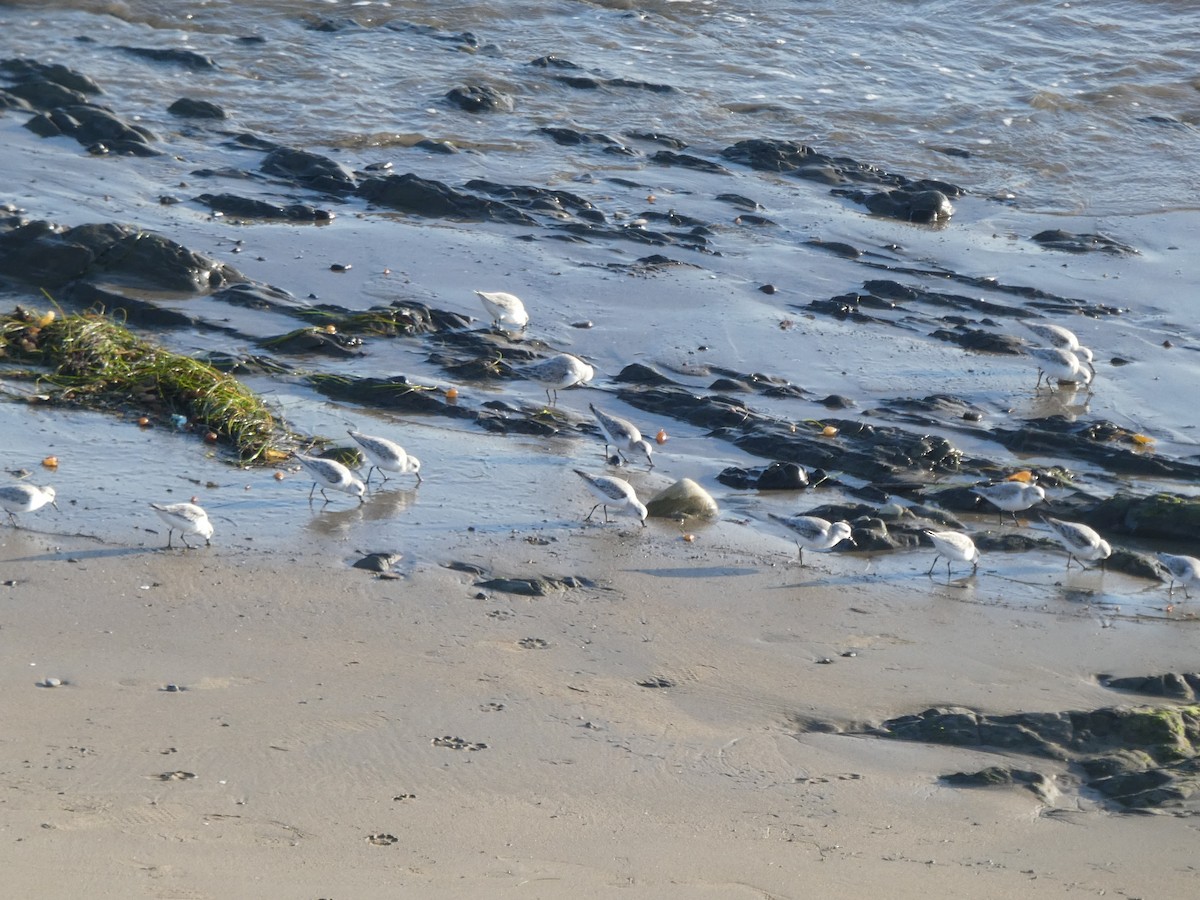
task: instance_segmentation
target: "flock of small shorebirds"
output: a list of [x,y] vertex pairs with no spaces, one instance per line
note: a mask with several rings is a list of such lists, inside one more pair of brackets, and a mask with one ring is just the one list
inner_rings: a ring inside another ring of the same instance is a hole
[[[414,475],[420,484],[420,461],[393,440],[348,430],[370,464],[365,482],[337,460],[296,453],[292,456],[314,479],[309,499],[319,490],[327,503],[326,488],[356,496],[362,502],[373,473],[378,470],[386,482],[388,472]],[[1039,367],[1038,388],[1044,378],[1052,391],[1054,383],[1089,386],[1095,374],[1092,352],[1068,329],[1052,324],[1025,322],[1026,327],[1050,345],[1029,350]],[[573,355],[561,353],[523,367],[520,374],[544,386],[549,404],[557,404],[557,391],[592,381],[594,368]],[[804,549],[827,552],[845,540],[854,543],[850,523],[802,515],[785,517],[769,514],[793,532],[801,567]],[[634,516],[645,527],[648,510],[627,480],[574,469],[597,500],[586,520],[602,507],[606,523],[610,507]],[[1045,490],[1033,480],[1015,476],[1009,480],[978,486],[971,491],[998,508],[1002,525],[1005,511],[1019,524],[1016,514],[1046,500]],[[1090,526],[1046,516],[1044,520],[1067,551],[1067,564],[1095,560],[1102,564],[1112,553],[1111,545]],[[634,424],[588,404],[605,439],[605,458],[619,464],[626,452],[642,454],[653,469],[653,449]],[[175,531],[188,549],[187,534],[198,535],[210,543],[214,529],[205,510],[195,503],[149,504],[168,526],[168,549]],[[969,563],[976,572],[981,555],[972,539],[959,531],[924,531],[937,552],[927,574],[932,574],[939,559],[946,559],[948,579],[953,562]],[[522,301],[510,292],[475,292],[492,318],[493,327],[508,332],[525,330],[530,319]],[[0,487],[0,503],[15,527],[15,514],[33,512],[48,504],[57,508],[55,488],[20,484]],[[1157,556],[1168,578],[1171,595],[1178,581],[1187,598],[1189,585],[1200,584],[1200,558],[1158,552]],[[617,451],[613,458],[608,455],[610,445]]]

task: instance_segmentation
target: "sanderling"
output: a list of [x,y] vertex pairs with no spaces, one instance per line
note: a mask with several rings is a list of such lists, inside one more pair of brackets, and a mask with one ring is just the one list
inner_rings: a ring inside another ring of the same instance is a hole
[[1038,485],[1014,481],[1003,481],[971,488],[971,492],[994,504],[999,509],[999,524],[1003,524],[1003,512],[1007,511],[1013,514],[1014,523],[1020,524],[1016,515],[1017,511],[1025,510],[1045,500],[1045,490]]
[[931,575],[937,562],[940,557],[945,557],[947,561],[947,578],[951,573],[951,561],[967,562],[972,564],[972,573],[977,570],[980,555],[972,539],[968,536],[959,532],[926,530],[922,532],[930,539],[937,551],[927,575]]
[[623,509],[640,520],[643,527],[646,527],[647,507],[637,498],[634,488],[627,482],[621,479],[609,476],[597,476],[578,469],[573,470],[583,479],[588,488],[600,501],[591,510],[585,520],[590,520],[596,508],[604,507],[605,522],[608,522],[607,508],[611,505],[619,509]]
[[591,381],[594,376],[593,367],[574,356],[563,353],[522,367],[519,372],[522,376],[540,383],[545,387],[548,400],[553,406],[556,402],[558,390]]
[[172,532],[178,529],[185,547],[191,548],[186,539],[187,534],[197,534],[204,538],[207,545],[211,545],[211,537],[214,530],[205,510],[198,505],[188,502],[181,502],[169,504],[152,503],[150,505],[168,526],[168,550],[172,545]]
[[7,513],[13,525],[17,525],[15,513],[34,512],[48,503],[58,509],[55,499],[56,493],[53,487],[41,487],[23,484],[0,486],[0,505]]
[[373,471],[379,469],[385,482],[388,480],[384,470],[392,471],[401,474],[415,474],[418,485],[422,481],[419,459],[406,453],[403,447],[388,439],[363,434],[354,430],[348,430],[348,434],[360,445],[371,463],[366,480],[368,485]]
[[1088,386],[1092,379],[1092,372],[1083,365],[1077,355],[1070,351],[1057,348],[1032,348],[1028,352],[1038,363],[1038,381],[1035,387],[1039,387],[1044,377],[1051,390],[1053,390],[1053,382],[1066,383],[1081,383]]
[[605,437],[605,455],[608,459],[607,451],[610,444],[614,446],[618,454],[623,458],[622,447],[631,452],[639,450],[645,455],[650,468],[654,468],[651,445],[642,436],[638,428],[625,419],[609,414],[589,403],[589,407],[594,415]]
[[800,565],[804,567],[803,556],[803,549],[822,552],[830,550],[844,539],[856,545],[852,537],[852,527],[845,521],[831,522],[822,518],[812,516],[798,515],[787,517],[769,514],[770,517],[779,521],[795,533]]
[[326,502],[330,502],[325,492],[326,487],[357,496],[362,503],[366,485],[344,465],[335,460],[294,453],[293,457],[310,473],[314,482],[313,487],[310,491],[310,502],[315,490],[319,487]]
[[1026,320],[1021,323],[1032,332],[1044,340],[1050,347],[1068,351],[1074,354],[1089,367],[1094,376],[1095,368],[1093,362],[1094,356],[1090,349],[1081,345],[1075,333],[1064,327],[1050,323],[1044,323]]
[[522,301],[515,295],[505,292],[493,292],[475,291],[485,308],[492,317],[493,327],[506,329],[522,330],[528,325],[529,317]]
[[1067,568],[1069,568],[1073,558],[1084,568],[1083,560],[1099,560],[1103,569],[1103,563],[1112,553],[1111,546],[1095,530],[1084,524],[1064,521],[1046,516],[1044,520],[1050,527],[1068,552]]
[[1183,555],[1176,555],[1160,552],[1155,555],[1166,570],[1170,579],[1169,594],[1173,594],[1174,584],[1178,581],[1183,589],[1185,598],[1190,599],[1188,584],[1200,584],[1200,560],[1195,557]]

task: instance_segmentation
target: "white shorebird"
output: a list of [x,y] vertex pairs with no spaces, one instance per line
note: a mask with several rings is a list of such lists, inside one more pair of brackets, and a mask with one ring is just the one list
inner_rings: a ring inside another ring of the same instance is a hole
[[1003,515],[1005,511],[1012,513],[1014,522],[1019,524],[1016,512],[1028,509],[1034,505],[1045,500],[1045,490],[1038,485],[1025,483],[1018,481],[1002,481],[996,483],[979,486],[971,489],[972,492],[995,505],[999,511],[999,524],[1003,524]]
[[778,520],[794,533],[797,546],[800,565],[804,567],[803,556],[804,549],[821,552],[828,551],[844,540],[849,540],[851,544],[855,544],[852,535],[852,527],[845,521],[831,522],[819,517],[800,515],[785,517],[769,514],[771,518]]
[[1046,516],[1045,521],[1054,532],[1068,553],[1067,565],[1069,569],[1072,559],[1076,560],[1083,569],[1083,560],[1099,560],[1103,569],[1103,563],[1112,553],[1111,546],[1095,530],[1084,524],[1064,521]]
[[1038,363],[1038,381],[1036,387],[1040,387],[1043,377],[1053,391],[1053,382],[1082,384],[1089,385],[1092,379],[1092,371],[1085,367],[1076,354],[1070,351],[1057,348],[1032,348],[1028,352]]
[[499,329],[510,330],[522,330],[528,325],[529,317],[522,301],[515,295],[505,292],[494,292],[474,291],[492,318],[493,326]]
[[0,505],[7,513],[13,525],[17,525],[16,514],[36,511],[48,503],[58,510],[55,500],[56,494],[54,487],[41,487],[23,484],[0,486]]
[[1065,350],[1073,353],[1095,374],[1093,351],[1081,345],[1075,333],[1064,327],[1050,323],[1044,323],[1026,320],[1021,322],[1026,328],[1046,342],[1049,347]]
[[408,454],[401,445],[385,438],[367,435],[354,430],[348,430],[348,434],[360,445],[371,463],[365,483],[369,485],[372,472],[376,469],[380,470],[385,483],[388,479],[385,470],[403,474],[415,474],[419,485],[423,479],[420,473],[420,460]]
[[644,454],[650,468],[654,467],[651,445],[642,436],[638,428],[625,419],[607,413],[590,404],[588,404],[606,439],[605,448],[606,460],[609,445],[614,446],[620,456],[625,457],[622,448],[631,452],[636,450]]
[[326,503],[330,502],[325,492],[326,487],[357,496],[363,502],[365,487],[363,481],[354,476],[350,469],[335,460],[294,453],[294,457],[313,478],[313,487],[310,491],[310,502],[315,491],[319,486]]
[[168,526],[168,550],[172,545],[172,532],[178,529],[185,547],[191,548],[186,539],[187,534],[197,534],[204,538],[207,545],[211,545],[211,539],[214,530],[205,510],[198,505],[188,502],[169,504],[150,503],[151,507]]
[[573,355],[562,353],[523,367],[518,372],[524,377],[540,383],[545,387],[548,401],[552,405],[556,404],[558,390],[591,381],[594,376],[594,368]]
[[1200,584],[1200,559],[1191,556],[1170,554],[1163,552],[1155,554],[1157,558],[1166,570],[1170,578],[1169,594],[1173,594],[1175,582],[1179,582],[1184,592],[1185,598],[1190,599],[1188,584]]
[[947,561],[947,579],[951,573],[951,561],[967,562],[972,564],[972,573],[977,570],[980,555],[972,539],[968,536],[958,532],[925,530],[924,534],[930,539],[937,551],[927,575],[932,575],[935,566],[939,558],[944,557]]
[[624,510],[639,519],[643,527],[646,527],[647,507],[637,498],[634,488],[627,482],[621,479],[609,476],[597,476],[578,469],[573,470],[582,478],[588,488],[600,501],[591,510],[585,520],[590,520],[596,508],[603,507],[606,522],[608,522],[607,510],[609,506]]

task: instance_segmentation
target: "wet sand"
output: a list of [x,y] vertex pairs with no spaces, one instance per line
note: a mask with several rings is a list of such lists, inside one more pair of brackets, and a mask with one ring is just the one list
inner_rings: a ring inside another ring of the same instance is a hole
[[[944,703],[1000,712],[1086,708],[1136,701],[1097,686],[1096,672],[1194,671],[1195,623],[1106,614],[1048,592],[1043,609],[1013,606],[1010,580],[995,568],[965,580],[926,577],[927,553],[878,559],[816,554],[804,570],[726,521],[685,543],[670,524],[583,526],[510,534],[463,532],[446,538],[442,559],[411,565],[391,581],[304,552],[251,550],[228,543],[188,552],[162,551],[154,535],[138,547],[52,533],[61,522],[48,510],[24,529],[0,528],[1,636],[4,781],[0,818],[7,886],[13,896],[66,897],[467,897],[803,897],[815,889],[831,896],[1059,896],[1074,893],[1176,898],[1194,889],[1194,824],[1174,816],[1116,816],[1067,789],[1048,806],[1022,789],[968,790],[940,786],[937,776],[1003,762],[1002,755],[798,731],[803,720],[870,722]],[[596,584],[534,598],[481,590],[472,575],[437,564],[470,562],[501,574],[573,574]],[[1062,766],[1040,759],[1032,767],[1061,775]]]

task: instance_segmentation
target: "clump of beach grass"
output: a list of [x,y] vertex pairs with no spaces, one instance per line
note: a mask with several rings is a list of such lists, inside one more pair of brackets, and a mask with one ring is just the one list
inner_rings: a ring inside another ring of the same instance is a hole
[[40,389],[50,386],[50,400],[101,408],[153,405],[168,413],[177,413],[231,445],[243,461],[274,461],[285,455],[274,446],[280,428],[264,402],[235,378],[205,362],[160,348],[134,335],[127,327],[102,312],[70,313],[40,312],[19,307],[11,314],[0,316],[0,357],[49,370],[24,373],[37,381]]

